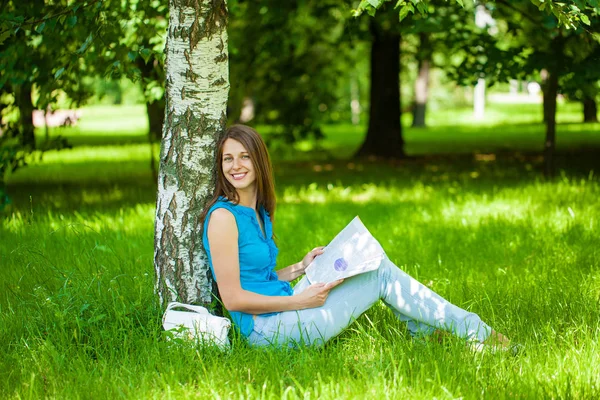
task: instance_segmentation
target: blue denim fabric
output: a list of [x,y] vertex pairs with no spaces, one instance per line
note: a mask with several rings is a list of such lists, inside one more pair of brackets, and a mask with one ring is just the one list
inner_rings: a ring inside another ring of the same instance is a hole
[[[248,337],[249,343],[254,346],[273,346],[321,345],[340,333],[365,311],[381,299],[392,310],[399,319],[408,323],[408,329],[413,336],[425,336],[437,329],[445,330],[465,339],[482,342],[491,334],[491,328],[487,325],[475,314],[462,309],[452,304],[407,274],[385,257],[378,269],[349,278],[331,291],[324,305],[317,308],[283,312],[267,316],[256,316],[253,330]],[[305,276],[294,288],[294,294],[299,294],[309,286],[310,282]]]

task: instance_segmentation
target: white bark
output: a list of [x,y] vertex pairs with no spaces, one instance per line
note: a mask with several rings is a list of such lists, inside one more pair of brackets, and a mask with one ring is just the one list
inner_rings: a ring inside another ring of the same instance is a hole
[[170,0],[170,17],[166,48],[166,112],[161,149],[155,229],[155,249],[154,260],[157,277],[156,288],[162,304],[176,300],[188,303],[210,303],[212,283],[202,243],[202,228],[198,222],[204,206],[214,190],[213,173],[215,143],[223,129],[229,88],[225,2],[215,7],[215,0]]

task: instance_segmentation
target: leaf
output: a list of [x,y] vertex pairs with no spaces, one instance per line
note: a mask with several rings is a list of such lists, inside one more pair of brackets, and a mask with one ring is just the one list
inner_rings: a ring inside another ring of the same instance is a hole
[[581,21],[585,24],[589,26],[590,26],[590,21],[588,16],[584,14],[581,14],[580,17]]
[[369,4],[375,8],[379,8],[383,1],[384,0],[367,0]]
[[43,31],[46,25],[45,21],[44,23],[43,21],[42,23],[38,25],[35,29],[36,32],[41,34]]
[[460,6],[464,8],[464,4],[463,0],[456,0],[456,1]]
[[0,45],[2,45],[6,39],[8,39],[10,36],[10,32],[11,31],[8,30],[0,32]]
[[399,21],[401,21],[407,16],[410,11],[409,6],[412,7],[412,5],[405,5],[400,9],[399,16]]
[[129,52],[128,53],[128,59],[131,61],[135,61],[136,57],[137,59],[137,53],[135,51],[131,51]]
[[62,67],[60,68],[55,72],[54,77],[56,79],[58,79],[62,74],[65,70],[65,69],[66,68]]
[[145,63],[147,63],[151,55],[151,51],[150,50],[146,48],[142,48],[139,53],[140,53],[141,57],[143,58]]
[[71,26],[69,27],[74,27],[76,25],[77,21],[77,16],[73,15],[70,15],[66,20],[67,25]]
[[87,50],[87,49],[92,42],[93,40],[93,35],[90,33],[84,42],[76,52],[77,54],[81,54]]

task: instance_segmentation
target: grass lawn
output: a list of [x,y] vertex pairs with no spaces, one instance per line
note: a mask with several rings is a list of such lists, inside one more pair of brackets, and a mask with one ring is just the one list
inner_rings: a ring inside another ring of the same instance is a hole
[[[597,156],[600,145],[600,125],[573,123],[579,114],[566,104],[559,115],[559,177],[549,182],[541,178],[541,160],[536,153],[543,142],[543,127],[535,122],[537,117],[528,104],[514,120],[515,106],[498,106],[490,110],[497,120],[481,124],[461,122],[467,111],[440,114],[427,130],[406,130],[408,152],[422,157],[397,163],[344,161],[361,141],[362,128],[335,126],[327,127],[326,156],[316,161],[308,161],[310,143],[299,144],[296,150],[274,156],[279,204],[276,223],[281,267],[297,261],[306,251],[331,239],[355,214],[360,216],[396,264],[453,302],[478,314],[489,324],[526,348],[519,355],[472,353],[460,339],[448,338],[441,344],[412,340],[404,327],[382,304],[370,310],[341,335],[321,349],[281,350],[254,350],[235,336],[231,352],[168,343],[161,329],[161,313],[153,293],[153,224],[156,189],[149,168],[149,147],[143,134],[143,115],[137,109],[94,109],[83,115],[97,115],[97,122],[82,122],[77,130],[63,132],[75,143],[75,149],[46,155],[8,178],[8,189],[14,203],[0,217],[0,398],[461,398],[600,398],[600,186]],[[104,128],[93,128],[105,120]]]

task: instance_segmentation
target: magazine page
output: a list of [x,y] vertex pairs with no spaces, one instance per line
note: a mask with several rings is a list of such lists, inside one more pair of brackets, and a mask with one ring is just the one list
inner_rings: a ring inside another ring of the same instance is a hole
[[323,254],[315,258],[305,271],[310,283],[327,283],[377,269],[385,255],[384,250],[375,238],[371,235],[358,216],[357,216],[326,246]]

